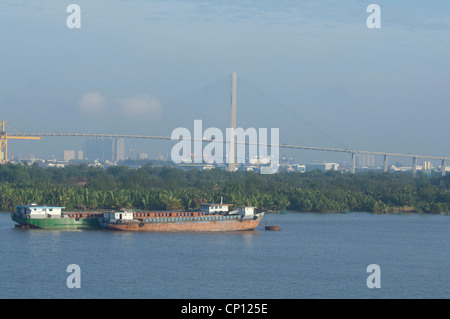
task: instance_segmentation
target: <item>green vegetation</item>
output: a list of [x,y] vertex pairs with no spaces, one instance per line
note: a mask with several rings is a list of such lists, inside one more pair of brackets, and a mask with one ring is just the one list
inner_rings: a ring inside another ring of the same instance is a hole
[[221,169],[206,171],[196,169],[184,170],[171,167],[154,167],[147,165],[137,169],[133,169],[126,166],[116,166],[105,169],[90,167],[84,165],[61,168],[44,168],[11,164],[0,165],[0,211],[12,211],[16,205],[34,202],[47,205],[64,206],[68,209],[119,209],[124,208],[147,209],[197,209],[200,203],[217,202],[223,197],[224,202],[239,205],[250,205],[269,210],[286,210],[325,212],[335,211],[396,212],[410,211],[428,213],[441,213],[448,212],[450,207],[450,190],[446,188],[450,183],[450,176],[428,176],[420,174],[415,178],[405,173],[381,173],[373,172],[354,174],[345,174],[333,171],[323,172],[318,170],[307,173],[280,173],[272,175],[262,175],[252,172],[242,172],[230,173]]

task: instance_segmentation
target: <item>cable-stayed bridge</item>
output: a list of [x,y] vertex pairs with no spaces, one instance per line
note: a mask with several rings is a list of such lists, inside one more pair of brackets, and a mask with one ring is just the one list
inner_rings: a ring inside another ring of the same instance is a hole
[[[346,146],[328,134],[318,129],[292,112],[251,86],[248,82],[243,81],[239,88],[239,106],[237,106],[237,76],[234,72],[230,78],[226,77],[206,86],[171,103],[166,108],[171,110],[165,114],[158,108],[151,110],[144,114],[129,119],[103,132],[89,133],[54,132],[6,133],[4,127],[0,133],[2,157],[2,163],[7,161],[7,138],[69,137],[121,138],[130,139],[163,140],[174,140],[171,136],[171,131],[177,127],[185,127],[188,122],[201,118],[209,127],[230,128],[236,129],[238,123],[240,127],[263,127],[278,127],[288,133],[280,138],[283,143],[266,143],[267,147],[277,147],[281,149],[304,150],[328,152],[346,153],[351,155],[351,171],[355,173],[356,163],[356,155],[367,155],[382,156],[384,163],[384,171],[388,171],[388,159],[392,157],[411,158],[413,162],[412,169],[414,175],[416,175],[418,159],[435,160],[441,161],[442,175],[446,173],[446,162],[450,157],[418,154],[374,151],[355,149]],[[237,142],[235,140],[223,141],[206,138],[190,138],[191,141],[213,142],[231,142],[232,154],[234,158],[228,166],[231,171],[235,170],[235,149]],[[307,127],[307,130],[302,132],[298,129]],[[245,94],[254,91],[258,94]],[[300,140],[292,137],[302,136]],[[158,134],[149,134],[149,130]],[[324,146],[307,146],[312,144]],[[284,112],[279,117],[274,116]],[[252,142],[243,142],[248,145]],[[239,107],[243,104],[247,107]],[[336,143],[341,147],[335,147]]]
[[[413,159],[413,175],[416,171],[417,159],[433,159],[442,161],[442,174],[445,175],[446,161],[450,159],[449,157],[444,157],[425,155],[396,153],[360,150],[335,148],[319,147],[282,144],[266,144],[270,147],[276,147],[290,149],[295,149],[319,151],[347,153],[352,155],[352,171],[354,174],[356,165],[355,157],[357,154],[374,155],[384,156],[384,171],[387,171],[388,165],[388,157],[404,157]],[[172,140],[171,136],[134,135],[118,134],[108,134],[86,133],[27,133],[23,136],[38,137],[63,136],[72,137],[93,137],[116,138],[139,139],[162,140]],[[213,142],[218,140],[210,139],[200,139],[204,142]],[[19,137],[23,134],[17,133],[9,135]],[[187,140],[196,141],[196,139],[192,138]],[[227,141],[221,141],[225,143]]]

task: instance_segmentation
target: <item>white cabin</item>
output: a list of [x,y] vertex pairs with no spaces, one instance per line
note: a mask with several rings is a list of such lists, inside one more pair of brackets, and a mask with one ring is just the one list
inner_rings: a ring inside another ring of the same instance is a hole
[[133,212],[119,211],[117,212],[104,212],[103,214],[103,218],[111,220],[133,220]]
[[232,204],[201,204],[200,206],[200,210],[208,214],[227,213],[229,212],[229,207],[234,205]]
[[238,210],[238,214],[245,217],[246,216],[253,216],[254,214],[254,207],[239,207]]
[[32,203],[28,205],[20,205],[16,206],[16,213],[25,216],[29,216],[29,218],[44,218],[61,217],[61,210],[66,208],[65,207],[43,206],[39,206],[34,203]]

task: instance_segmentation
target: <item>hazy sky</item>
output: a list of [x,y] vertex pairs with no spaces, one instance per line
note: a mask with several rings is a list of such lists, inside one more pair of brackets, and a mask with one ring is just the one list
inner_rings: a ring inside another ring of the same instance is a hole
[[[51,0],[34,1],[0,0],[0,116],[22,132],[103,132],[134,116],[150,111],[168,114],[170,102],[236,71],[249,83],[278,103],[292,110],[324,132],[346,146],[355,149],[450,156],[449,118],[450,112],[450,2],[444,0],[414,1],[308,0],[304,1],[234,0],[223,1],[75,0],[71,1]],[[66,7],[73,2],[81,7],[81,29],[68,29]],[[381,29],[371,29],[366,26],[367,6],[374,3],[381,7]],[[34,152],[52,147],[51,139],[37,142],[16,141],[10,145],[10,152],[30,147]],[[53,151],[59,155],[63,148],[59,146]]]

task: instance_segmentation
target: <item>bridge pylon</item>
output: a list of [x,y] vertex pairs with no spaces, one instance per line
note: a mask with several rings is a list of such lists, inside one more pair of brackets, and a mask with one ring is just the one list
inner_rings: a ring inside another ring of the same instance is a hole
[[231,129],[229,157],[228,160],[228,171],[232,172],[236,171],[236,105],[237,83],[237,73],[233,71],[232,76],[232,84],[231,105],[230,128]]

